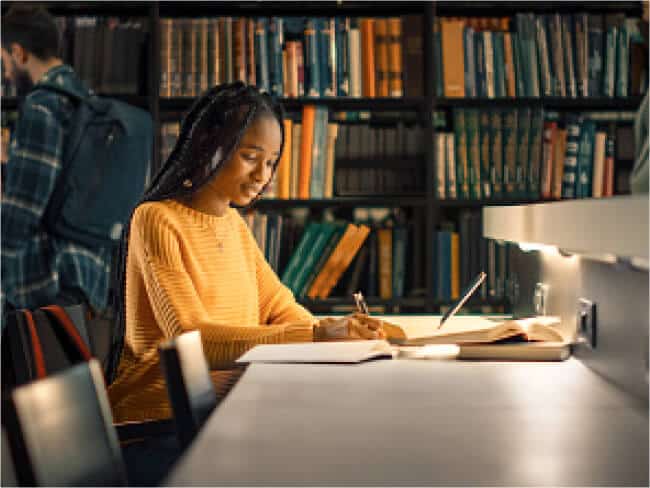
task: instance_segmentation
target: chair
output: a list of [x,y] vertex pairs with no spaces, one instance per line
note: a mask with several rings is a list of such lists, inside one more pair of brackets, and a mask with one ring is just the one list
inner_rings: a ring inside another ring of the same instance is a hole
[[167,387],[168,394],[174,417],[179,442],[183,449],[190,444],[204,422],[216,406],[218,401],[217,396],[204,355],[200,332],[192,331],[181,335],[160,345],[159,353]]
[[112,424],[112,418],[105,389],[101,366],[97,360],[93,359],[87,363],[81,363],[61,372],[16,388],[11,393],[4,423],[11,448],[18,481],[20,485],[43,486],[125,486],[126,475],[116,432]]

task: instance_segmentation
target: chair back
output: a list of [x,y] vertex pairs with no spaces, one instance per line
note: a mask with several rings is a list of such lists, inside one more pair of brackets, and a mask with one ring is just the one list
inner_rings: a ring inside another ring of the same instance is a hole
[[21,485],[42,486],[125,486],[126,474],[117,435],[113,425],[101,367],[95,358],[88,362],[75,365],[64,371],[18,387],[12,391],[5,421],[18,481]]
[[208,365],[204,355],[200,332],[192,331],[181,335],[159,346],[159,353],[167,387],[168,394],[173,413],[179,441],[183,448],[188,446],[204,422],[217,404],[217,395],[209,371]]

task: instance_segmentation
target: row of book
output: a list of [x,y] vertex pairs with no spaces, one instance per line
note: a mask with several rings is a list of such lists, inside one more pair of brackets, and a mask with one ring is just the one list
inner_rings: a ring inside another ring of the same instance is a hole
[[640,19],[626,17],[624,13],[603,14],[547,14],[519,13],[512,17],[492,18],[470,17],[436,19],[434,27],[434,48],[435,92],[438,96],[499,98],[504,97],[621,97],[644,94],[648,83],[648,62],[640,27]]
[[[408,78],[403,61],[402,18],[296,17],[206,17],[200,18],[161,18],[161,68],[160,91],[162,97],[196,96],[212,85],[239,80],[255,85],[276,96],[293,97],[400,97],[404,95],[403,78]],[[421,64],[416,61],[409,64],[413,76],[421,76]]]
[[466,210],[459,213],[458,222],[443,221],[439,229],[435,229],[433,238],[434,256],[432,263],[432,270],[434,293],[437,300],[446,301],[457,299],[464,288],[482,271],[486,272],[487,278],[475,295],[484,300],[499,300],[512,297],[512,285],[516,279],[516,271],[511,258],[511,244],[482,237],[481,216],[477,211]]
[[133,17],[125,21],[115,17],[98,17],[90,16],[74,17],[56,17],[57,23],[62,36],[62,59],[73,67],[78,75],[88,87],[99,93],[118,94],[143,94],[147,92],[146,83],[147,78],[146,59],[148,59],[146,52],[149,35],[148,20]]
[[556,112],[545,113],[540,109],[520,108],[495,110],[455,109],[453,115],[453,131],[435,133],[434,145],[437,164],[433,182],[437,199],[506,199],[510,198],[543,199],[577,198],[610,196],[614,194],[617,126],[615,122],[602,122],[590,119],[587,115],[569,113],[562,117]]
[[[335,195],[360,195],[377,193],[392,194],[423,190],[422,167],[424,140],[424,131],[419,125],[407,126],[400,122],[396,124],[379,126],[330,122],[327,107],[305,105],[302,112],[302,118],[297,121],[284,119],[285,147],[272,184],[265,193],[265,197],[285,199],[331,198]],[[177,139],[179,128],[178,124],[162,124],[162,158],[167,159]]]
[[[244,216],[269,263],[297,298],[325,299],[331,296],[349,296],[357,290],[363,290],[366,296],[388,300],[420,293],[412,268],[421,266],[422,255],[414,260],[417,228],[424,222],[398,220],[388,209],[373,209],[371,218],[367,209],[357,209],[351,222],[328,218],[319,220],[295,219],[287,215],[246,211]],[[512,297],[512,286],[516,278],[516,270],[512,263],[510,244],[483,238],[480,211],[464,210],[459,213],[457,222],[445,221],[434,231],[432,273],[435,300],[449,302],[459,297],[460,292],[482,270],[489,276],[475,295],[482,300],[500,300]]]

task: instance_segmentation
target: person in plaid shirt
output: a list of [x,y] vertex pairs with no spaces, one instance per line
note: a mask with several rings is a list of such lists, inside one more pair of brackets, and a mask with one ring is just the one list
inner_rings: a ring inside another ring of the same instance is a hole
[[108,248],[90,248],[48,233],[42,220],[62,167],[62,159],[69,127],[74,114],[74,107],[67,97],[39,88],[39,82],[53,82],[85,94],[90,93],[71,68],[58,57],[60,36],[53,17],[43,9],[16,5],[2,19],[2,59],[6,75],[16,86],[19,97],[24,96],[10,146],[2,180],[1,222],[2,234],[1,253],[2,313],[13,308],[33,308],[54,303],[64,305],[85,302],[98,312],[104,312],[107,308],[112,250]]

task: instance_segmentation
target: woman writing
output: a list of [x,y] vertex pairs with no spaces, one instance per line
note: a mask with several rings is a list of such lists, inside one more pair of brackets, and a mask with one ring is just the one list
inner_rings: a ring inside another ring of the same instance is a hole
[[247,207],[260,196],[272,178],[284,145],[282,107],[257,89],[238,83],[214,87],[196,101],[183,121],[178,142],[133,214],[122,240],[119,285],[117,289],[118,331],[123,331],[122,352],[114,359],[115,379],[108,389],[116,422],[171,417],[157,351],[160,342],[192,330],[201,331],[205,353],[217,391],[223,394],[232,378],[234,360],[256,344],[299,342],[342,339],[373,339],[385,337],[380,322],[360,314],[339,318],[318,320],[296,302],[292,294],[280,281],[266,261],[250,231],[234,206]]

